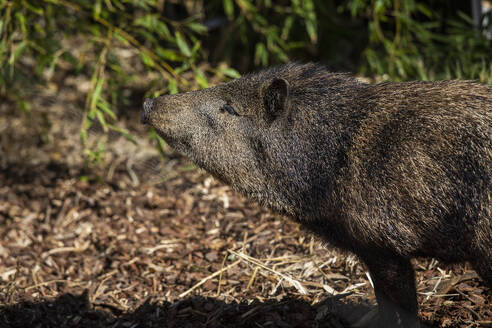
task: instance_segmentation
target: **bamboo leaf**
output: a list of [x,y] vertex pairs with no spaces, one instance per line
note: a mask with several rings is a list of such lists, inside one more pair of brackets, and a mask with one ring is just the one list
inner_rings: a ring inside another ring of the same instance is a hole
[[165,23],[161,21],[157,21],[156,24],[156,30],[159,35],[168,40],[172,40],[173,38],[169,29]]
[[418,10],[423,14],[429,18],[431,18],[433,16],[432,12],[426,5],[422,3],[418,3],[417,6]]
[[134,138],[133,137],[127,130],[111,124],[106,125],[112,130],[113,130],[119,133],[125,137],[125,139],[126,139],[136,145],[137,144]]
[[130,45],[130,42],[123,36],[116,31],[115,31],[113,35],[114,35],[116,39],[118,39],[121,43],[122,41],[123,45],[128,46]]
[[208,88],[208,82],[205,75],[204,74],[201,70],[197,69],[195,71],[195,79],[198,83],[201,88]]
[[168,82],[169,93],[172,94],[177,94],[179,92],[178,89],[177,85],[176,80],[172,79],[171,78]]
[[219,71],[225,75],[232,78],[240,78],[241,76],[235,69],[231,68],[219,68]]
[[181,52],[183,54],[187,57],[189,57],[191,56],[191,52],[189,47],[184,38],[179,31],[175,33],[176,41],[177,45]]
[[317,41],[317,30],[316,23],[312,20],[307,20],[306,22],[305,20],[306,28],[307,32],[312,43],[316,43]]
[[96,117],[102,126],[105,132],[106,130],[107,132],[107,124],[105,120],[104,116],[102,112],[98,110],[95,110]]
[[22,34],[25,35],[27,34],[26,20],[25,17],[22,12],[17,12],[16,15],[15,15],[18,21],[21,28]]
[[90,109],[92,110],[96,109],[96,105],[101,95],[103,83],[104,83],[104,79],[103,78],[99,78],[97,81],[91,96]]
[[155,140],[157,145],[158,150],[162,158],[166,157],[165,156],[164,148],[165,142],[156,132],[152,127],[149,132],[148,136],[150,140]]
[[13,65],[15,62],[19,57],[28,44],[28,41],[24,40],[17,44],[15,50],[15,51],[11,53],[11,55],[9,59],[9,65]]
[[39,8],[35,7],[27,1],[23,1],[22,5],[30,11],[40,16],[44,14],[44,12],[43,8]]
[[191,52],[194,57],[201,48],[201,43],[200,41],[196,41],[193,46],[192,50],[191,51]]
[[154,61],[144,52],[140,52],[140,54],[142,61],[146,66],[150,67],[154,67],[155,65]]
[[224,11],[229,19],[232,20],[234,16],[234,5],[233,0],[223,0],[223,3]]
[[98,107],[114,120],[118,119],[117,118],[115,114],[110,108],[108,102],[107,103],[104,99],[100,98],[100,99],[97,105],[98,105]]
[[246,10],[247,11],[251,12],[255,12],[256,10],[254,5],[248,0],[236,0],[238,4],[241,8]]
[[101,0],[96,0],[96,1],[93,7],[93,17],[98,18],[99,18],[101,11]]
[[174,61],[181,61],[183,57],[182,58],[181,54],[174,50],[170,49],[165,49],[161,47],[159,47],[156,49],[156,53],[160,56],[167,60]]
[[266,66],[268,63],[268,55],[267,50],[264,44],[262,43],[258,43],[256,44],[255,57],[255,62],[256,64],[260,64],[260,63],[264,66]]
[[205,33],[208,31],[207,27],[200,23],[194,22],[192,22],[187,25],[187,26],[194,31],[201,34]]
[[284,26],[281,33],[281,38],[285,40],[288,38],[290,31],[294,22],[294,17],[292,14],[285,19]]

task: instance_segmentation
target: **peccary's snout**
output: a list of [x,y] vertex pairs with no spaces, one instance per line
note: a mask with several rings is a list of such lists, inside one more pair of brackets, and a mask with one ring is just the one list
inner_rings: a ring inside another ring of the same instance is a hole
[[141,121],[143,124],[147,124],[149,121],[150,114],[154,106],[154,102],[153,99],[146,99],[145,102],[144,100],[143,109],[141,113]]

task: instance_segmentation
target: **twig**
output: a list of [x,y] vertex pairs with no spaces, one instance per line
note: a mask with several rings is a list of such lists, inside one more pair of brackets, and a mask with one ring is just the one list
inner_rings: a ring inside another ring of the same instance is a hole
[[[217,287],[217,296],[221,295],[220,294],[220,289],[222,281],[222,276],[223,270],[219,275],[219,279]],[[224,267],[225,262],[227,258],[227,252],[224,256],[221,266],[221,269],[225,268]]]
[[142,252],[148,255],[150,255],[154,253],[154,252],[163,248],[167,248],[174,247],[175,245],[180,243],[182,241],[179,239],[170,239],[168,240],[161,240],[159,245],[153,247],[145,248],[145,247],[141,249]]
[[41,282],[31,286],[25,288],[25,291],[29,291],[29,290],[43,286],[48,285],[52,283],[69,283],[80,284],[84,282],[78,281],[72,281],[64,279],[56,279],[58,280],[53,280]]
[[80,247],[63,247],[52,249],[48,251],[43,253],[41,256],[43,259],[46,258],[51,255],[59,253],[73,252],[77,253],[85,251],[88,247],[89,247],[90,243],[88,240],[85,244]]
[[248,290],[252,285],[254,281],[256,276],[259,269],[259,267],[257,266],[254,271],[247,286],[246,290]]
[[306,295],[308,294],[306,290],[299,281],[296,280],[291,277],[270,268],[266,266],[262,263],[256,259],[253,258],[243,253],[239,253],[233,250],[227,250],[231,253],[239,257],[260,267],[263,269],[273,273],[278,276],[286,280],[290,283],[302,294]]
[[235,266],[241,262],[241,260],[238,260],[236,261],[224,268],[202,279],[202,280],[186,291],[180,294],[179,297],[183,297],[187,295],[197,288],[203,284],[207,281],[219,275],[223,272],[226,271]]

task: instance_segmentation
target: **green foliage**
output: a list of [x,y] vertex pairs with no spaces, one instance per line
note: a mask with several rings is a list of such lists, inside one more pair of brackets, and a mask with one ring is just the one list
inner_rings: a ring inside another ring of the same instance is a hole
[[[294,59],[320,61],[337,70],[348,70],[392,80],[459,78],[474,79],[492,83],[491,40],[475,29],[469,17],[456,9],[469,10],[469,4],[455,4],[442,0],[421,1],[407,0],[166,0],[0,0],[0,96],[14,102],[24,112],[31,110],[27,94],[34,84],[43,85],[61,73],[86,76],[90,82],[83,107],[80,137],[89,159],[96,163],[101,161],[104,144],[87,145],[88,130],[96,124],[106,131],[117,131],[133,142],[132,136],[118,125],[121,108],[140,107],[142,95],[154,97],[166,93],[174,94],[184,90],[207,87],[216,83],[241,76],[238,71],[248,71],[258,66],[269,66]],[[152,131],[149,136],[162,151],[163,141]]]
[[[29,111],[26,92],[33,84],[43,84],[50,80],[57,70],[71,70],[71,74],[85,74],[90,76],[90,87],[86,97],[80,133],[81,143],[86,144],[89,129],[96,123],[106,131],[111,130],[119,132],[129,140],[134,141],[129,133],[116,125],[119,107],[126,101],[122,92],[137,74],[152,73],[146,85],[138,86],[148,91],[148,95],[155,96],[168,92],[176,93],[181,89],[189,89],[196,81],[201,88],[209,87],[207,76],[197,64],[205,60],[200,38],[208,29],[200,22],[198,16],[177,20],[165,16],[158,0],[112,0],[98,1],[77,0],[73,1],[55,0],[1,0],[0,5],[0,95],[16,102],[19,108]],[[86,146],[85,151],[91,161],[100,163],[103,147],[99,141],[93,150]],[[121,49],[127,49],[132,54],[137,54],[140,62],[133,66],[127,64],[121,54]],[[210,70],[210,74],[218,73],[223,78],[240,75],[233,68],[221,67],[218,71]]]
[[435,7],[429,7],[428,2],[409,0],[397,0],[393,1],[381,0],[366,1],[362,0],[349,1],[348,6],[353,16],[367,17],[369,21],[369,44],[364,53],[365,62],[361,69],[363,73],[371,75],[379,75],[386,79],[399,80],[417,79],[428,80],[458,78],[475,79],[492,83],[492,40],[486,38],[485,34],[473,29],[473,21],[461,11],[455,11],[452,16],[447,18],[443,17],[444,10],[437,10],[439,5],[446,5],[437,1],[429,1]]
[[[228,18],[233,23],[228,26],[228,33],[224,33],[219,47],[226,55],[236,51],[238,47],[245,48],[251,55],[254,47],[254,65],[268,66],[274,63],[289,61],[289,53],[293,49],[306,47],[310,44],[317,44],[318,28],[317,16],[315,12],[315,0],[270,1],[264,0],[253,1],[249,0],[223,0],[223,9]],[[211,8],[215,1],[211,1]]]

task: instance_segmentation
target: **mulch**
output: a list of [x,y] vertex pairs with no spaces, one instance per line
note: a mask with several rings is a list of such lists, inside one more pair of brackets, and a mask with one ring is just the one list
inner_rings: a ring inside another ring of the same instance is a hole
[[[78,122],[67,111],[71,101],[68,95],[47,101],[44,113],[53,124],[44,129],[34,123],[27,127],[21,122],[26,118],[2,104],[0,108],[0,144],[3,155],[0,161],[0,327],[332,327],[366,326],[376,314],[374,293],[365,268],[355,256],[336,250],[316,239],[295,223],[273,213],[244,198],[168,149],[164,161],[160,161],[158,153],[146,140],[143,130],[132,123],[138,121],[138,112],[128,114],[127,127],[135,133],[139,145],[130,147],[121,137],[102,135],[97,129],[91,132],[91,139],[106,141],[105,164],[88,170],[84,164],[77,136]],[[468,264],[446,266],[432,259],[414,260],[421,317],[432,327],[492,327],[492,295]]]

